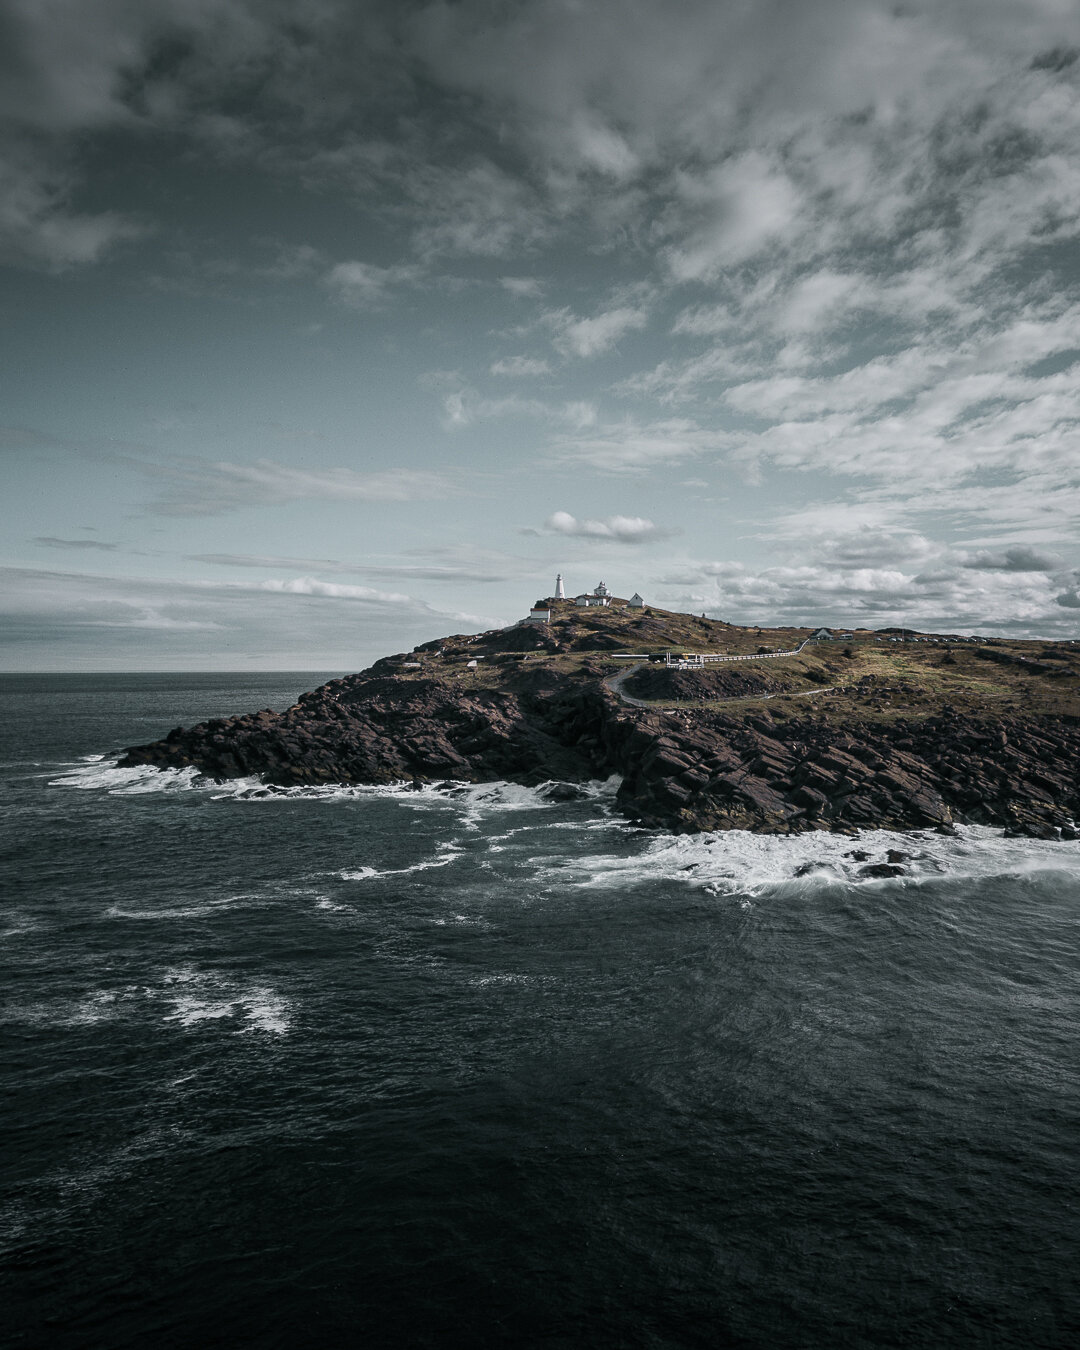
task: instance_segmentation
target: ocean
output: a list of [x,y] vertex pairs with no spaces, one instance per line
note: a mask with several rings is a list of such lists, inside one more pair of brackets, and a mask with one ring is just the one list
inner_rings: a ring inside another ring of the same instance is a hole
[[[507,784],[440,789],[268,789],[253,780],[214,784],[189,771],[117,770],[112,751],[207,717],[287,705],[327,674],[2,676],[3,1196],[0,1223],[3,1343],[51,1350],[196,1347],[831,1347],[1071,1347],[1080,1342],[1080,844],[1008,840],[985,828],[941,836],[673,837],[632,829],[613,812],[614,782],[594,784],[575,802]],[[862,878],[856,848],[881,861],[890,847],[913,855],[906,878]]]

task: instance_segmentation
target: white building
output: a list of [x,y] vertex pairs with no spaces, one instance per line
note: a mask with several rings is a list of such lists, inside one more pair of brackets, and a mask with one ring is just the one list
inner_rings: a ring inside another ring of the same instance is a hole
[[525,621],[525,622],[539,624],[546,624],[551,622],[552,613],[549,607],[539,604],[531,609]]
[[601,580],[592,593],[584,593],[575,597],[575,604],[579,607],[605,607],[610,605],[611,597],[605,583]]
[[645,603],[642,596],[636,592],[635,593],[628,602],[628,608],[643,609]]
[[566,598],[562,574],[558,572],[556,580],[555,598],[559,600],[563,600]]

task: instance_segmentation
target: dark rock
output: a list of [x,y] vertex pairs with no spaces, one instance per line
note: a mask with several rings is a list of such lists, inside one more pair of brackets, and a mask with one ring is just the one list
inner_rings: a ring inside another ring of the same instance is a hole
[[553,783],[540,794],[547,800],[556,801],[575,801],[586,800],[589,794],[581,788],[569,783]]
[[906,868],[890,863],[878,863],[863,867],[859,871],[860,876],[871,878],[887,878],[906,875]]

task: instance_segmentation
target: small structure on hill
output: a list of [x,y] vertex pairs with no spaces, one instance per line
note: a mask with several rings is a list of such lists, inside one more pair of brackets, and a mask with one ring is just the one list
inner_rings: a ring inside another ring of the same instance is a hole
[[605,582],[600,581],[592,593],[584,593],[575,597],[575,604],[579,607],[606,607],[610,605],[611,597]]
[[536,624],[547,624],[551,622],[552,613],[550,608],[542,601],[538,601],[530,611],[525,622]]
[[822,627],[815,631],[811,636],[811,641],[832,640],[834,635],[829,629]]
[[643,598],[639,593],[635,592],[628,602],[628,607],[635,609],[643,609],[645,604]]
[[556,579],[555,598],[558,600],[566,600],[565,592],[562,574],[558,572]]

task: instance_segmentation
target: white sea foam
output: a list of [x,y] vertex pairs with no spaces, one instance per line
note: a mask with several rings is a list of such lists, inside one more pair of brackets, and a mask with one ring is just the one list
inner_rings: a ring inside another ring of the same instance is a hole
[[[50,781],[50,786],[101,791],[118,796],[201,791],[215,801],[274,802],[290,801],[325,802],[371,798],[394,799],[399,805],[418,811],[454,811],[468,830],[476,831],[493,815],[510,812],[548,811],[565,804],[549,795],[558,784],[551,780],[531,788],[505,781],[476,784],[447,780],[414,788],[409,782],[380,785],[330,783],[318,785],[278,786],[251,775],[224,781],[208,777],[195,768],[163,768],[146,765],[127,768],[118,767],[116,760],[100,756],[86,756]],[[582,797],[610,811],[621,780],[617,774],[607,779],[573,785]]]
[[290,1007],[286,999],[267,986],[245,984],[220,975],[183,968],[167,973],[164,990],[146,990],[149,995],[160,997],[172,1010],[165,1015],[165,1022],[175,1022],[186,1028],[226,1019],[239,1022],[238,1032],[247,1033],[261,1031],[279,1035],[287,1032],[291,1025]]
[[136,920],[172,920],[208,917],[223,912],[239,908],[261,907],[268,903],[267,898],[256,894],[226,896],[190,904],[156,906],[150,905],[135,907],[128,905],[112,905],[105,912],[105,917]]
[[[955,838],[922,831],[913,835],[871,830],[854,837],[817,832],[791,836],[768,836],[739,831],[700,835],[653,837],[640,852],[628,856],[606,855],[537,858],[539,880],[612,890],[654,880],[678,881],[717,895],[756,895],[780,886],[808,886],[831,882],[867,885],[907,885],[942,876],[965,878],[1014,875],[1051,871],[1080,875],[1080,843],[1005,838],[998,830],[961,826]],[[906,855],[903,876],[883,879],[865,875],[864,868],[887,861],[890,850]]]
[[437,843],[435,856],[401,868],[379,870],[369,866],[364,866],[354,869],[343,869],[336,874],[341,880],[352,881],[366,881],[376,878],[406,875],[444,867],[453,863],[464,851],[456,840]]
[[121,1013],[123,1000],[130,991],[112,990],[92,991],[74,999],[43,1000],[39,1002],[7,1005],[0,1014],[0,1022],[47,1027],[72,1027],[87,1026],[115,1019]]
[[345,912],[354,912],[351,906],[339,903],[332,900],[327,897],[322,897],[316,901],[315,908],[322,911],[334,913]]
[[50,779],[49,786],[91,790],[105,790],[111,795],[133,795],[137,794],[186,791],[198,785],[202,777],[194,767],[161,769],[153,766],[117,767],[115,761],[104,762],[103,757],[72,769],[57,778]]

